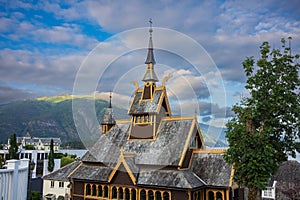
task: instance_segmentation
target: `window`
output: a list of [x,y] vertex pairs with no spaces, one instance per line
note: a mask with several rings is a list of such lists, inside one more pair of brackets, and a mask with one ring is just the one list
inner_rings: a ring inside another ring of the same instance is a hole
[[51,181],[50,186],[50,188],[54,188],[54,181]]
[[63,188],[64,187],[64,183],[65,182],[61,181],[59,183],[59,188]]
[[144,189],[140,191],[140,200],[146,200],[146,191]]
[[190,148],[196,148],[197,146],[197,137],[193,137],[195,138],[191,139],[190,144]]
[[90,184],[87,184],[86,187],[86,195],[91,195],[91,188]]
[[152,190],[148,191],[148,200],[154,200],[154,194]]

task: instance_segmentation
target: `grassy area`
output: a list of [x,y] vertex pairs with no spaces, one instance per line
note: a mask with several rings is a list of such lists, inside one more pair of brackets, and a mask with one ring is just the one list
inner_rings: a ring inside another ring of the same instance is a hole
[[71,155],[66,155],[68,156],[63,156],[61,159],[61,167],[65,167],[64,166],[75,161],[75,157]]

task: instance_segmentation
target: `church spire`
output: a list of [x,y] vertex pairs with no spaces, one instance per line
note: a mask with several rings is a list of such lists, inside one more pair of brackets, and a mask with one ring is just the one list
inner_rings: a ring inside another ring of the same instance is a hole
[[116,122],[113,116],[112,105],[111,101],[112,97],[111,92],[110,93],[109,99],[110,98],[109,104],[104,113],[104,115],[102,121],[101,120],[102,132],[103,134],[107,133],[116,123]]
[[110,101],[109,99],[109,104],[108,108],[112,108],[112,104],[111,101],[112,97],[111,94],[111,90],[110,93],[110,97],[109,95]]
[[158,79],[156,74],[155,73],[154,68],[155,62],[156,64],[154,57],[153,49],[152,34],[153,31],[152,26],[152,20],[150,17],[149,24],[150,22],[149,33],[150,37],[149,38],[148,52],[147,57],[145,63],[147,66],[147,68],[145,73],[142,79],[142,81],[147,82],[158,82]]

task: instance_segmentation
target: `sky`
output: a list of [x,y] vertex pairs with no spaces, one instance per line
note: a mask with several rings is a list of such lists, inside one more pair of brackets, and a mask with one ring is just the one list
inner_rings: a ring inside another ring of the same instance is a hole
[[[141,80],[146,68],[144,63],[146,58],[149,35],[149,18],[153,23],[153,43],[156,62],[155,69],[161,84],[165,76],[171,77],[166,84],[171,106],[175,114],[192,115],[196,112],[200,122],[224,128],[224,122],[234,115],[230,108],[248,94],[244,88],[246,79],[241,63],[246,57],[253,56],[258,59],[259,53],[259,47],[264,41],[268,41],[273,48],[280,48],[280,38],[292,37],[292,49],[294,53],[300,53],[300,2],[296,0],[283,1],[279,0],[227,1],[199,0],[175,1],[170,0],[154,1],[135,0],[121,1],[94,0],[80,1],[76,0],[50,1],[40,1],[0,0],[0,104],[7,103],[12,101],[64,94],[94,94],[100,98],[108,99],[109,91],[113,92],[113,104],[127,108],[130,104],[135,87],[130,81],[136,80],[141,87],[143,83]],[[84,92],[80,90],[82,85],[85,85]]]

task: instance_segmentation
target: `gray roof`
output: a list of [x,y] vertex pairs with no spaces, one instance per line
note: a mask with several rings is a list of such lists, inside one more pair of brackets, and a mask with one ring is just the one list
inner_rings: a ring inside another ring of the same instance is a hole
[[101,162],[109,166],[114,166],[117,162],[119,158],[120,154],[120,150],[121,146],[124,146],[124,144],[127,140],[130,123],[124,123],[122,124],[118,124],[114,126],[110,129],[110,131],[105,134],[102,134],[99,139],[95,144],[89,151],[82,159],[83,161],[100,162]]
[[130,115],[135,114],[151,113],[155,113],[159,112],[157,110],[159,101],[163,96],[163,91],[162,89],[160,90],[155,90],[154,93],[153,101],[149,100],[146,100],[140,101],[142,97],[142,92],[136,92],[134,97],[133,102],[130,108],[129,109],[129,113]]
[[195,188],[200,187],[204,185],[204,182],[195,174],[190,170],[155,170],[151,171],[145,170],[147,171],[141,171],[139,175],[138,182],[139,185],[147,185],[151,186],[152,185],[164,187],[183,188]]
[[149,39],[148,52],[147,57],[145,63],[146,64],[150,64],[150,63],[154,64],[156,63],[155,60],[153,52],[153,43],[151,35]]
[[17,137],[17,142],[20,143],[21,143],[24,138],[25,143],[28,144],[37,144],[40,140],[43,144],[48,143],[50,146],[51,139],[53,139],[53,143],[57,145],[60,145],[61,143],[61,139],[59,138],[46,138],[30,137],[32,138],[26,137]]
[[232,169],[232,165],[227,163],[226,162],[223,158],[223,155],[221,154],[197,153],[199,154],[194,154],[193,159],[191,166],[191,168],[207,185],[222,186],[229,186],[230,184],[230,178]]
[[106,182],[113,169],[109,167],[103,166],[99,166],[82,164],[70,177],[71,178],[85,180],[90,180],[101,181]]
[[124,146],[125,152],[136,153],[136,164],[170,166],[178,166],[181,157],[183,153],[185,142],[186,141],[194,119],[178,120],[173,120],[163,119],[158,129],[156,139],[152,141],[132,140],[127,141]]
[[113,113],[112,108],[106,108],[105,112],[104,113],[103,120],[102,118],[101,124],[105,124],[114,125],[116,124],[116,122],[113,116]]
[[128,134],[130,126],[130,123],[119,124],[114,126],[107,134],[101,135],[99,139],[87,155],[82,158],[83,161],[98,162],[102,162],[109,166],[114,166],[119,159],[121,146],[123,146],[125,153],[133,153],[135,156],[135,163],[143,165],[172,166],[178,166],[179,162],[184,150],[185,141],[187,140],[193,121],[193,119],[171,119],[167,118],[162,120],[157,132],[157,136],[155,140],[151,141],[135,140],[128,140]]
[[43,175],[43,179],[49,180],[53,180],[68,181],[68,177],[72,171],[76,169],[76,168],[80,163],[80,161],[75,161],[51,173],[44,176]]

